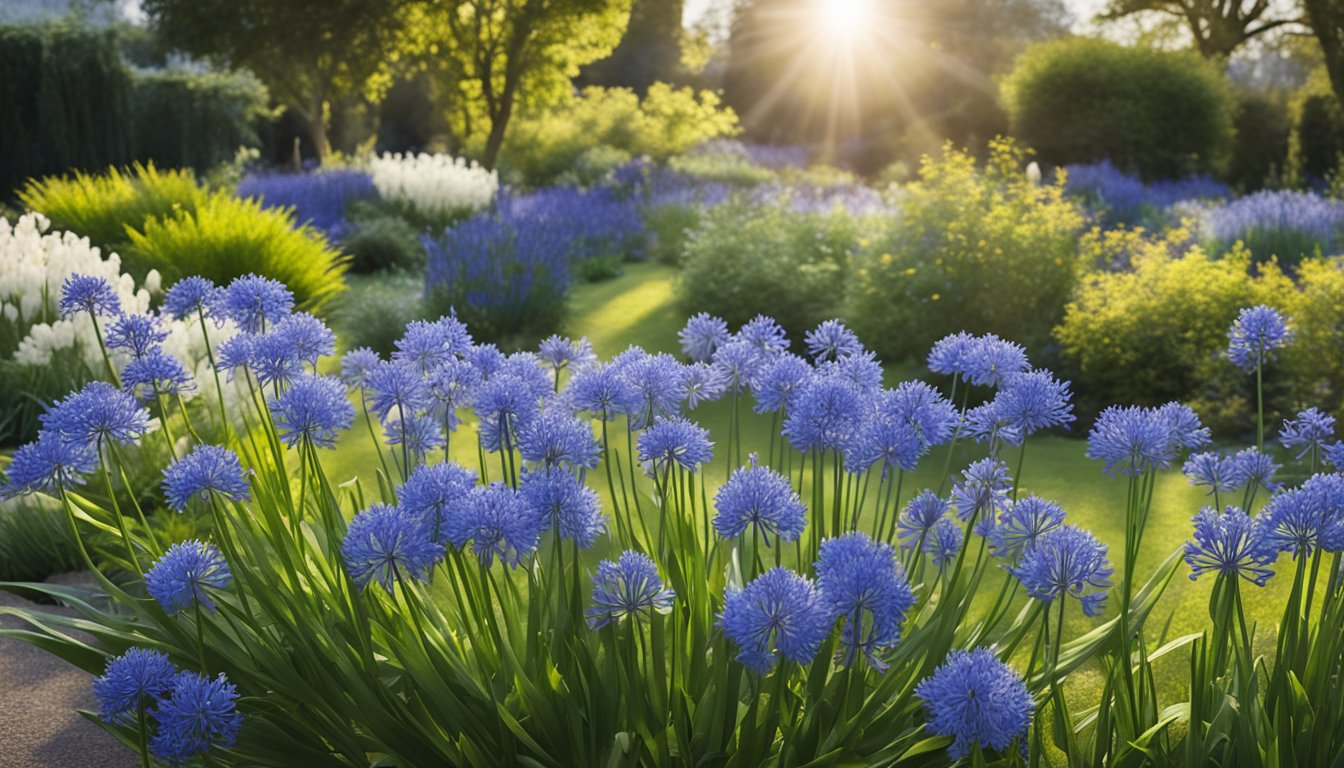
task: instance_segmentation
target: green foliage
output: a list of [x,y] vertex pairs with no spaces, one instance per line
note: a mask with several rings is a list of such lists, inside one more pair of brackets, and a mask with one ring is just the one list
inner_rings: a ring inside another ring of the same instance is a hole
[[1281,101],[1253,92],[1239,92],[1237,102],[1235,121],[1235,136],[1226,178],[1232,184],[1246,191],[1277,186],[1286,175],[1291,124],[1289,116]]
[[357,221],[353,232],[342,241],[342,248],[350,257],[350,271],[358,273],[366,273],[393,270],[412,270],[424,267],[425,253],[419,242],[416,229],[404,219],[393,215],[381,215]]
[[122,255],[127,271],[139,275],[151,269],[159,270],[166,285],[189,275],[200,275],[221,284],[252,272],[286,283],[294,293],[298,309],[317,312],[344,289],[343,277],[349,260],[331,247],[320,233],[308,226],[295,227],[292,212],[287,209],[263,209],[258,201],[240,199],[223,190],[209,196],[193,210],[181,210],[171,217],[147,219],[139,230],[130,230],[130,245]]
[[33,500],[11,501],[0,506],[0,581],[41,581],[52,575],[76,569],[80,563],[78,546],[64,512],[54,505]]
[[1050,330],[1060,317],[1079,270],[1076,239],[1084,221],[1081,212],[1065,198],[1062,184],[1037,187],[1021,171],[1023,155],[1008,142],[992,142],[990,161],[981,169],[970,155],[947,147],[941,159],[925,158],[919,180],[906,187],[898,199],[899,212],[885,235],[857,259],[848,302],[848,314],[855,328],[888,360],[924,354],[935,340],[953,332],[996,333],[1040,351],[1049,340]]
[[609,56],[584,68],[581,78],[583,82],[601,86],[630,88],[641,94],[656,82],[665,82],[680,74],[682,51],[684,0],[633,0],[628,25],[619,43]]
[[583,165],[594,163],[589,154],[598,148],[610,148],[631,156],[644,156],[663,161],[706,140],[734,135],[737,130],[737,117],[731,110],[722,107],[715,93],[654,83],[642,99],[629,89],[591,87],[571,98],[520,117],[512,123],[500,161],[502,166],[534,185],[554,180],[572,169],[582,177]]
[[574,161],[574,165],[557,178],[559,184],[583,187],[590,187],[603,181],[617,168],[632,160],[632,155],[625,150],[604,145],[585,148]]
[[90,169],[126,162],[132,158],[133,140],[130,107],[131,79],[119,58],[112,35],[60,25],[41,26],[0,26],[0,123],[0,198],[8,197],[10,192],[28,179],[77,168]]
[[1192,53],[1176,53],[1120,45],[1096,39],[1072,38],[1039,44],[1025,51],[1002,86],[1014,135],[1037,152],[1042,160],[1053,164],[1086,163],[1108,158],[1118,166],[1150,179],[1175,178],[1191,172],[1221,168],[1233,137],[1234,100],[1219,66]]
[[1344,335],[1340,328],[1340,318],[1344,311],[1344,260],[1337,258],[1313,258],[1298,264],[1295,279],[1296,290],[1287,297],[1284,308],[1291,321],[1295,336],[1294,343],[1284,350],[1281,366],[1290,387],[1293,409],[1315,404],[1339,416],[1344,416]]
[[1293,181],[1297,183],[1324,180],[1336,168],[1344,154],[1344,108],[1332,90],[1324,68],[1319,68],[1310,75],[1307,83],[1294,96],[1290,109],[1293,121],[1289,154]]
[[[70,176],[52,177],[31,181],[19,194],[24,206],[48,216],[54,230],[72,231],[89,238],[92,244],[107,251],[120,251],[129,241],[127,228],[140,228],[148,220],[166,218],[180,212],[194,212],[207,198],[189,171],[181,170],[160,171],[152,164],[137,164],[127,171],[111,168],[99,175],[77,172]],[[143,279],[143,273],[134,273],[138,280]]]
[[691,153],[675,156],[669,160],[668,167],[672,170],[698,180],[721,183],[732,186],[749,187],[768,183],[778,178],[776,172],[770,169],[756,164],[742,154],[709,151],[705,152],[697,151]]
[[407,323],[427,316],[420,298],[423,293],[423,282],[421,278],[403,272],[350,278],[350,290],[341,296],[335,304],[332,324],[339,333],[342,343],[349,348],[368,347],[386,357],[395,350],[395,341],[403,336]]
[[693,231],[698,227],[702,219],[702,212],[699,206],[689,204],[670,203],[646,206],[641,213],[646,228],[650,234],[649,254],[652,259],[665,264],[676,265],[682,261],[688,239]]
[[773,317],[795,338],[837,314],[852,254],[857,248],[861,222],[840,209],[829,213],[797,212],[786,199],[758,206],[738,199],[708,211],[699,226],[687,235],[677,296],[685,313],[706,312],[724,318],[733,329],[762,313]]
[[240,146],[256,146],[259,140],[254,129],[254,122],[265,113],[268,97],[266,88],[251,73],[158,70],[136,74],[135,82],[135,157],[172,168],[186,167],[202,173],[219,164],[232,160]]

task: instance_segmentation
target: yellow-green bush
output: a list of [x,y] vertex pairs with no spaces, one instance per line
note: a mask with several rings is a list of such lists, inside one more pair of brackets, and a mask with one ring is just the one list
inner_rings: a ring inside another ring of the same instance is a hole
[[171,217],[147,219],[140,230],[129,230],[130,244],[122,255],[128,269],[159,269],[166,285],[188,275],[201,275],[221,284],[239,276],[254,272],[281,281],[293,291],[299,309],[318,311],[343,290],[348,259],[329,246],[322,234],[308,226],[296,227],[290,209],[263,209],[259,201],[240,199],[225,190],[210,195],[193,210],[183,210]]
[[1290,294],[1285,308],[1295,330],[1295,341],[1283,352],[1282,365],[1291,382],[1294,409],[1314,405],[1325,407],[1338,416],[1344,417],[1344,261],[1339,258],[1318,258],[1304,261],[1297,267],[1296,282],[1297,290]]
[[1076,243],[1084,220],[1079,210],[1064,198],[1062,185],[1035,186],[1021,169],[1024,155],[1009,142],[995,141],[985,167],[978,167],[972,156],[947,146],[941,159],[925,158],[917,181],[909,185],[897,199],[898,214],[885,235],[857,258],[851,284],[848,315],[857,331],[888,361],[926,353],[932,343],[948,333],[965,330],[977,333],[994,332],[1039,350],[1060,318],[1080,267]]
[[569,100],[536,113],[520,115],[509,127],[509,134],[501,156],[501,167],[531,183],[542,183],[556,179],[573,168],[588,151],[602,146],[634,156],[646,155],[659,161],[687,150],[705,140],[734,135],[738,130],[736,114],[721,105],[715,93],[654,83],[642,100],[630,89],[589,87]]

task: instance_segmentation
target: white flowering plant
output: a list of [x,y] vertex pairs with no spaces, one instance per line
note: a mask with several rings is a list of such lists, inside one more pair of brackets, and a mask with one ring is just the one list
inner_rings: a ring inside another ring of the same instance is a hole
[[415,154],[386,153],[368,159],[368,171],[379,194],[385,200],[405,207],[420,218],[439,223],[485,208],[491,204],[499,186],[497,173],[471,161],[442,154]]

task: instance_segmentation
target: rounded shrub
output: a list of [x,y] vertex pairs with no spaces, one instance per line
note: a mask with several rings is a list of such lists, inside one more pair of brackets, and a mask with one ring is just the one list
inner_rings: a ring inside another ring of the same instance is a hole
[[1233,137],[1234,98],[1219,67],[1193,53],[1164,52],[1081,37],[1040,43],[1022,54],[1004,83],[1003,92],[1014,135],[1037,152],[1042,160],[1053,164],[1086,163],[1108,158],[1122,168],[1132,170],[1149,179],[1169,178],[1218,168],[1225,159]]
[[425,255],[414,227],[399,217],[386,215],[366,219],[359,222],[342,242],[342,247],[350,257],[350,268],[352,272],[365,273],[394,270],[410,270],[422,268],[425,262]]

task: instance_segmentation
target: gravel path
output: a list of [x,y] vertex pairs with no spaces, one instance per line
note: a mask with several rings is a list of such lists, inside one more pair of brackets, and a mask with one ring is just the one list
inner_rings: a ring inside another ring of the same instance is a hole
[[[139,764],[136,755],[96,725],[85,720],[76,710],[94,708],[90,676],[56,657],[19,640],[0,638],[0,768],[133,768]],[[0,590],[0,606],[31,606],[29,602]],[[22,627],[24,623],[12,617],[0,617],[0,626],[11,628]],[[52,606],[40,606],[44,611],[66,611]],[[70,583],[75,579],[68,577],[55,580]]]

